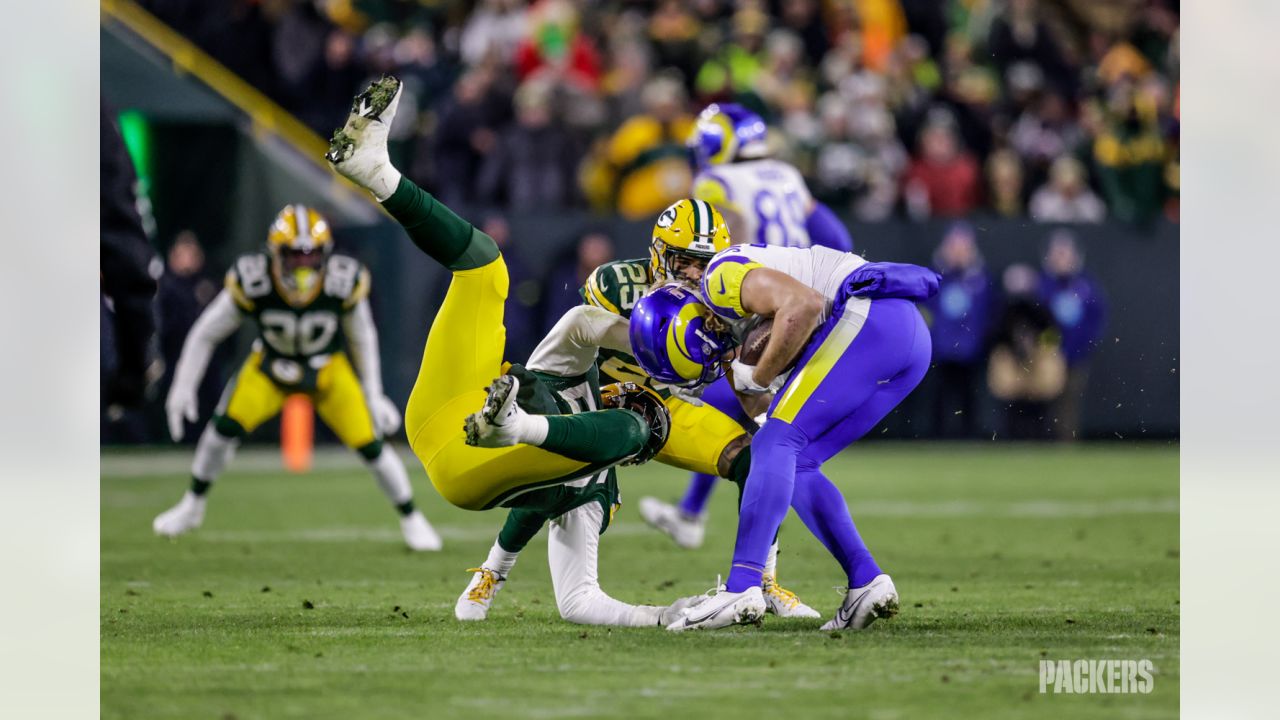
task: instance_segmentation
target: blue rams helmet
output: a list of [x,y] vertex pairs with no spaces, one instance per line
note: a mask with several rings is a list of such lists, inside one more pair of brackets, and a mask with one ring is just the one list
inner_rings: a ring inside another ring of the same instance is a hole
[[731,336],[707,326],[713,314],[698,298],[695,291],[676,283],[657,287],[634,304],[629,323],[629,334],[632,351],[642,369],[655,380],[672,385],[692,387],[713,381],[721,375],[721,357],[734,345]]
[[762,117],[740,105],[731,103],[710,104],[699,115],[694,128],[687,142],[693,153],[696,164],[699,168],[742,160],[757,159],[767,155],[767,127]]

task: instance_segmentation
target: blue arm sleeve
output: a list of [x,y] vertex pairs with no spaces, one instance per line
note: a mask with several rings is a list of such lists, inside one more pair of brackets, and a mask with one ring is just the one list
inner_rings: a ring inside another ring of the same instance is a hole
[[846,284],[849,295],[876,299],[899,298],[921,303],[934,295],[938,292],[940,277],[934,270],[911,264],[883,262],[864,264],[851,273]]
[[853,241],[847,229],[832,210],[823,203],[815,201],[814,208],[806,220],[806,229],[813,244],[818,245],[845,252],[853,252]]

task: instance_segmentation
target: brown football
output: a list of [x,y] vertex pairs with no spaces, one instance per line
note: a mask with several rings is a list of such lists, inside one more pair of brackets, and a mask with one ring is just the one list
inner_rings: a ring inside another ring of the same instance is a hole
[[739,351],[739,359],[744,365],[755,366],[760,359],[771,335],[772,319],[766,318],[748,333],[741,345]]

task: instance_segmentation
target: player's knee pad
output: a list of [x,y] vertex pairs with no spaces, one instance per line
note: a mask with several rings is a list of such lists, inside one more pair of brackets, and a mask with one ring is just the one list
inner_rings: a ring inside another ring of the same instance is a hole
[[367,462],[375,462],[382,452],[384,444],[381,439],[377,439],[356,449],[357,453],[361,455]]
[[216,415],[213,420],[213,426],[215,431],[219,434],[229,439],[241,439],[247,435],[247,431],[240,423],[225,415]]

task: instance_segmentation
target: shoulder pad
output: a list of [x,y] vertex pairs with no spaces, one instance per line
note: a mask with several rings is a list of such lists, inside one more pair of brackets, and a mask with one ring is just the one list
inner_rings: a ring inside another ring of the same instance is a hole
[[600,266],[591,273],[580,293],[586,303],[628,318],[634,304],[647,290],[651,283],[648,272],[648,261],[645,259],[613,261]]
[[326,264],[323,290],[325,294],[342,301],[344,309],[352,308],[368,295],[371,284],[371,274],[357,259],[341,254],[334,254],[329,257]]
[[740,319],[749,314],[743,307],[741,297],[741,286],[746,274],[752,270],[763,266],[742,252],[739,246],[722,252],[715,257],[709,264],[702,281],[703,299],[713,312],[720,316],[733,320]]
[[263,253],[251,253],[239,256],[226,274],[225,286],[238,306],[243,310],[253,310],[256,300],[268,296],[274,289],[271,277],[269,257]]

